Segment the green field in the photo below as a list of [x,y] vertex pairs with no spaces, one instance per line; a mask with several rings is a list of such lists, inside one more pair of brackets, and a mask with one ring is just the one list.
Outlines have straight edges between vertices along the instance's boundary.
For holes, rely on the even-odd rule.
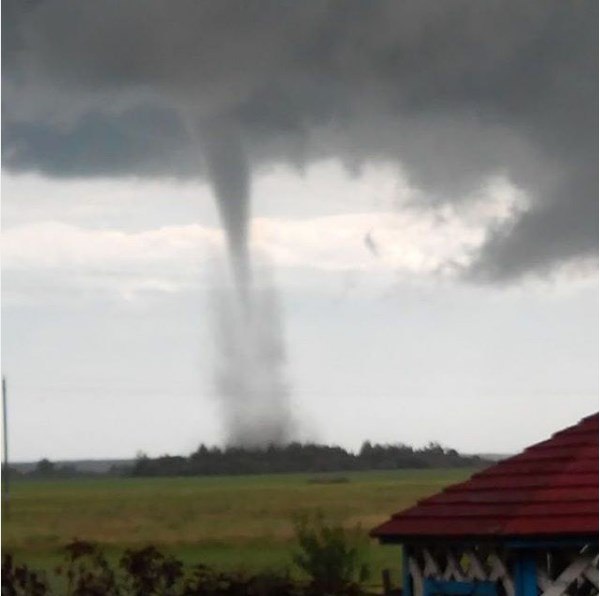
[[[115,559],[124,547],[152,544],[179,557],[187,563],[204,563],[218,568],[254,571],[289,567],[293,538],[292,519],[296,513],[321,510],[327,519],[352,526],[360,523],[365,533],[393,512],[413,504],[418,499],[438,491],[445,485],[465,479],[473,470],[414,470],[353,473],[315,476],[306,474],[232,477],[125,479],[100,479],[61,481],[19,481],[11,486],[10,510],[3,509],[2,543],[4,552],[13,552],[18,559],[40,568],[50,569],[61,560],[60,548],[75,537],[101,543]],[[368,551],[376,584],[384,567],[399,573],[400,549],[392,546],[382,547],[372,542]],[[347,481],[333,482],[341,477]]]

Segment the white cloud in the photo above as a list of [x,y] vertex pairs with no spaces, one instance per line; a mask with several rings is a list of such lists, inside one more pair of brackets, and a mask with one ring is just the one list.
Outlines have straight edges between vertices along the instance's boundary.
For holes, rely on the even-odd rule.
[[[511,219],[515,197],[504,189],[491,189],[483,201],[472,201],[460,207],[440,206],[422,209],[405,206],[400,212],[370,212],[322,216],[309,219],[279,218],[255,218],[252,223],[252,249],[281,269],[298,269],[337,272],[359,271],[363,273],[389,271],[420,276],[436,274],[451,275],[459,268],[466,266],[485,239],[486,229]],[[12,227],[3,232],[3,266],[5,271],[20,274],[10,280],[27,278],[28,289],[37,275],[54,272],[58,282],[67,272],[71,283],[116,290],[123,296],[130,298],[140,291],[174,292],[199,283],[202,266],[224,249],[223,233],[217,228],[195,224],[173,225],[140,231],[112,229],[94,229],[53,221],[41,221]]]
[[429,274],[449,263],[466,264],[472,250],[481,244],[485,233],[484,228],[464,225],[460,219],[455,217],[440,221],[435,213],[363,213],[325,217],[301,221],[258,219],[253,222],[253,245],[280,267],[300,267],[331,271],[363,271],[396,270],[417,274]]
[[88,229],[58,222],[49,221],[30,224],[7,230],[3,235],[3,252],[4,266],[8,268],[42,268],[65,267],[87,269],[116,266],[125,270],[138,265],[185,262],[197,261],[207,250],[220,244],[222,234],[217,230],[197,225],[173,226],[138,232],[126,232],[118,230],[106,230]]

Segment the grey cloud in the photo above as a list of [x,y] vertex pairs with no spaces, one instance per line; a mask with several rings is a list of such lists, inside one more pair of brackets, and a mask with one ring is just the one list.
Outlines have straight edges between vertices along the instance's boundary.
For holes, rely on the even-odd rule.
[[[325,157],[337,157],[353,169],[372,159],[400,162],[416,185],[435,200],[460,200],[493,173],[503,172],[528,192],[532,207],[508,228],[494,232],[469,275],[479,279],[508,280],[530,271],[546,271],[563,261],[597,255],[597,5],[594,1],[524,0],[519,2],[458,0],[287,2],[222,0],[218,2],[106,1],[85,3],[68,0],[44,0],[33,2],[4,1],[4,111],[3,166],[13,170],[35,170],[55,175],[209,176],[223,200],[220,211],[227,222],[227,194],[219,180],[243,187],[237,198],[247,195],[250,172],[262,164],[282,161],[300,166]],[[192,111],[200,134],[223,122],[224,138],[203,135],[204,161],[200,160],[181,115]],[[232,135],[238,139],[216,172],[210,149]]]
[[197,157],[191,153],[188,138],[179,118],[171,111],[154,107],[141,107],[110,116],[97,112],[87,113],[78,119],[77,125],[69,129],[57,128],[36,122],[6,122],[4,126],[3,167],[13,170],[36,170],[55,177],[82,176],[175,176],[182,177],[196,175],[202,170]]
[[569,173],[573,180],[568,177],[560,182],[530,211],[522,215],[509,230],[498,230],[490,239],[469,275],[475,279],[507,281],[530,269],[542,272],[550,272],[555,263],[586,255],[594,256],[597,252],[598,233],[597,177],[592,168],[583,167],[579,170],[575,168]]

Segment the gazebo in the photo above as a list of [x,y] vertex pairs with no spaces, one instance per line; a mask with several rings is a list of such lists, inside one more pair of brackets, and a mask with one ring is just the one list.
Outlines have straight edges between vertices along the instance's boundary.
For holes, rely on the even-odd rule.
[[586,596],[598,593],[598,413],[511,457],[475,474],[465,482],[451,486],[395,515],[370,533],[383,544],[403,544],[403,593],[407,596],[469,595],[486,596]]

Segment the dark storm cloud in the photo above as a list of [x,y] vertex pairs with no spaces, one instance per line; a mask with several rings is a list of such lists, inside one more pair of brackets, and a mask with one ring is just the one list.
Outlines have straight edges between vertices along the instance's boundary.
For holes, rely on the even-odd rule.
[[[337,157],[353,169],[370,159],[401,162],[415,185],[437,200],[460,200],[493,173],[504,173],[528,193],[532,206],[511,227],[493,233],[471,273],[481,279],[511,279],[531,270],[545,271],[567,260],[597,255],[597,2],[552,0],[520,1],[439,0],[302,2],[268,1],[175,2],[144,0],[83,2],[82,1],[5,1],[3,166],[13,170],[34,170],[56,175],[209,176],[224,201],[229,190],[219,191],[219,179],[236,182],[238,203],[247,201],[249,172],[264,163],[280,161],[301,166],[324,157]],[[225,137],[203,135],[204,165],[197,162],[197,146],[190,131],[190,117],[199,136],[222,125]],[[210,147],[226,147],[227,156],[216,171]],[[227,206],[220,206],[225,222]]]

